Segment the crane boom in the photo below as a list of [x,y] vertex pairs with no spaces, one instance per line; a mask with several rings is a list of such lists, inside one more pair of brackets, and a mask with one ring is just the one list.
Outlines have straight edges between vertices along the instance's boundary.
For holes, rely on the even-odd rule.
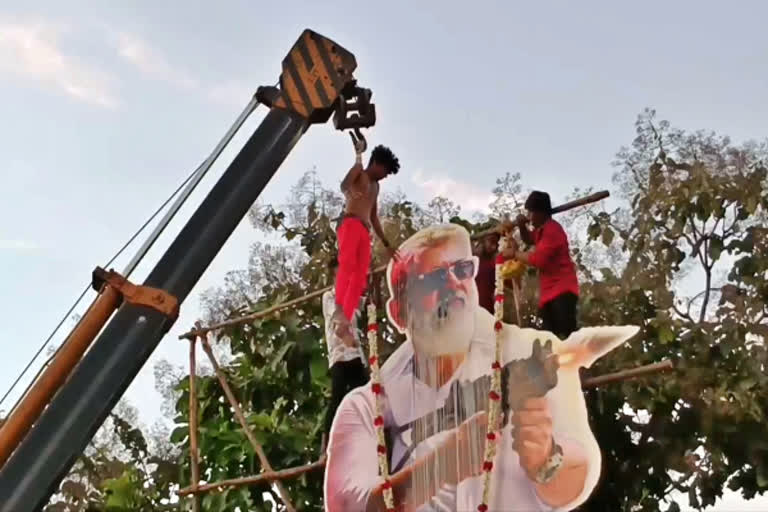
[[[260,87],[255,97],[270,108],[269,112],[153,269],[140,289],[159,293],[180,306],[198,280],[298,141],[312,124],[325,123],[335,112],[334,123],[337,129],[368,127],[375,123],[375,111],[370,101],[370,91],[357,87],[353,74],[357,64],[352,54],[332,41],[310,30],[305,30],[282,64],[280,87]],[[153,307],[151,301],[137,301],[126,295],[121,306],[0,471],[0,512],[38,511],[46,505],[71,467],[176,319],[176,314],[165,307]],[[109,275],[102,270],[94,275]]]

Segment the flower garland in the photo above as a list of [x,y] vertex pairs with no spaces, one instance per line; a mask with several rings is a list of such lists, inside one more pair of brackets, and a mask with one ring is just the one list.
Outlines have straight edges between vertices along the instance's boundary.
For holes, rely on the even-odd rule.
[[494,328],[496,335],[495,358],[491,366],[492,373],[491,380],[491,389],[489,393],[489,408],[483,468],[484,476],[482,501],[476,509],[480,512],[487,512],[490,499],[490,484],[498,440],[501,432],[496,428],[500,423],[501,381],[502,336],[504,308],[503,267],[505,262],[502,252],[507,246],[507,236],[502,236],[499,242],[499,253],[496,258],[495,267],[495,275]]
[[375,397],[375,414],[374,423],[378,440],[377,450],[380,476],[384,477],[383,492],[383,497],[388,512],[395,512],[392,486],[389,477],[389,471],[387,457],[386,439],[384,433],[384,420],[382,414],[382,400],[383,388],[380,381],[380,370],[378,358],[377,335],[378,328],[376,307],[371,300],[367,307],[368,328],[367,332],[369,347],[369,362],[371,369],[371,387]]

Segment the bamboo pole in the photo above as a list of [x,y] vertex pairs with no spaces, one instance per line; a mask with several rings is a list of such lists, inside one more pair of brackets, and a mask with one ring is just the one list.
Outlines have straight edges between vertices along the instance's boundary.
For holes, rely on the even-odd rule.
[[192,494],[202,493],[220,489],[224,487],[238,487],[258,484],[270,481],[274,481],[288,479],[300,476],[304,474],[325,467],[326,459],[324,456],[317,461],[301,466],[289,468],[277,471],[266,472],[259,475],[226,480],[209,484],[200,485],[198,488],[194,489],[190,487],[179,490],[177,494],[181,496]]
[[[581,198],[567,202],[553,208],[551,213],[553,214],[561,213],[572,209],[599,201],[610,196],[609,191],[601,191]],[[498,233],[500,233],[501,223],[493,228],[487,229],[471,236],[472,240],[478,240],[488,235]],[[514,223],[515,227],[518,224]]]
[[[196,344],[197,338],[190,340],[190,350],[189,354],[190,364],[189,387],[189,427],[191,470],[191,487],[195,489],[199,486],[200,478],[198,440],[198,403],[196,389]],[[193,497],[193,512],[200,512],[200,498],[198,494]]]
[[[251,322],[271,315],[283,310],[291,308],[304,303],[321,296],[328,290],[332,290],[335,286],[328,286],[309,293],[301,297],[284,302],[268,308],[239,317],[205,327],[196,328],[183,334],[179,335],[179,339],[188,339],[205,335],[210,332]],[[387,265],[383,265],[373,270],[373,273],[377,274],[386,271]]]
[[606,384],[628,380],[656,373],[667,371],[674,369],[673,363],[668,359],[660,362],[646,365],[613,373],[607,374],[585,379],[582,384],[582,389],[587,389],[597,387]]
[[[211,362],[221,386],[224,391],[238,421],[259,459],[262,466],[266,472],[274,472],[270,464],[262,447],[255,438],[249,427],[241,409],[213,353],[205,335],[200,337],[202,347]],[[289,512],[296,512],[286,490],[279,480],[274,481],[281,498]]]

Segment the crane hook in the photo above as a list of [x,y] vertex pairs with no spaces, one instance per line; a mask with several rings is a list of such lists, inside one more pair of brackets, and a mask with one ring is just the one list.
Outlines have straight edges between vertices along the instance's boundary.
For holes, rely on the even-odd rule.
[[365,137],[361,132],[359,128],[353,128],[355,129],[349,132],[351,138],[356,152],[360,154],[364,153],[367,149],[367,141]]

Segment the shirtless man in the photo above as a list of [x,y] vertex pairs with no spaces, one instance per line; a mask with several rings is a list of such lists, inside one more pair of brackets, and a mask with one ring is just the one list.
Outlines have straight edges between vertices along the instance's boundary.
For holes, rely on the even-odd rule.
[[380,188],[379,182],[391,174],[397,174],[400,166],[398,159],[389,148],[379,145],[373,149],[367,168],[362,166],[362,153],[365,147],[364,143],[355,145],[357,157],[356,162],[343,180],[340,187],[346,198],[346,203],[342,221],[337,231],[339,267],[337,273],[335,288],[335,299],[337,307],[336,321],[337,325],[335,331],[342,338],[348,338],[349,327],[365,287],[371,258],[371,241],[370,232],[371,226],[392,257],[397,257],[397,252],[386,238],[379,220],[377,200]]

